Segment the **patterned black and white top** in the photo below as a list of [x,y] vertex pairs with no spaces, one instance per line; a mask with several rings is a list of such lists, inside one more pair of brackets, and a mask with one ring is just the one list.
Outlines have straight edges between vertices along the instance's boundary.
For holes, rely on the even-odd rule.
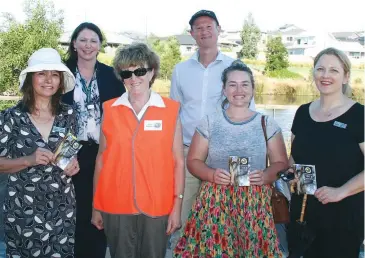
[[100,102],[99,91],[96,76],[96,69],[88,86],[85,79],[81,75],[77,68],[76,70],[76,81],[74,93],[74,103],[78,126],[78,133],[77,137],[79,141],[87,141],[90,139],[99,144],[100,128],[101,121]]
[[[61,169],[53,165],[39,165],[27,168],[15,173],[8,174],[7,193],[5,197],[4,208],[5,240],[7,247],[7,257],[65,257],[69,258],[74,257],[73,253],[75,237],[76,209],[75,193],[71,178],[65,175]],[[61,104],[59,115],[55,117],[52,129],[47,142],[43,140],[41,135],[31,121],[28,115],[22,108],[21,101],[17,105],[4,111],[0,115],[0,157],[17,158],[30,155],[40,146],[54,152],[58,144],[68,132],[75,134],[75,118],[73,110],[69,105]]]

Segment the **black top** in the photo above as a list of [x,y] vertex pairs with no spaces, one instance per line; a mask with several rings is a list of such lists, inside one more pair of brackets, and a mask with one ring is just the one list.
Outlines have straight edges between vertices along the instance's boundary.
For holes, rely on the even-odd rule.
[[[102,103],[108,100],[121,96],[125,92],[125,88],[122,82],[118,80],[114,73],[113,68],[97,61],[96,66],[97,67],[96,71],[96,75],[99,93],[100,99],[100,107],[101,115],[103,112]],[[62,101],[67,104],[74,105],[74,90],[73,90],[63,95]],[[72,71],[75,76],[76,74],[76,64],[67,64],[68,68]]]
[[[292,146],[292,155],[295,163],[316,165],[317,181],[318,188],[324,186],[335,187],[339,187],[364,170],[364,156],[358,144],[364,142],[364,106],[356,102],[348,111],[336,118],[326,122],[316,122],[310,117],[309,110],[309,103],[299,107],[295,115],[292,127],[292,132],[295,136]],[[354,230],[359,228],[359,233],[363,236],[364,220],[364,191],[349,197],[348,197],[337,203],[321,204],[313,195],[308,195],[307,206],[305,216],[305,220],[314,227],[331,227]],[[302,201],[302,196],[292,195],[291,212],[292,221],[299,220]]]

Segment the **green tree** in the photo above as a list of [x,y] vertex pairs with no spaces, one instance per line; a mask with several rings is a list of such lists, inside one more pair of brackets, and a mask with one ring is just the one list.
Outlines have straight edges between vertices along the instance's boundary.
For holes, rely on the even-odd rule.
[[256,58],[258,54],[258,50],[257,46],[259,41],[260,41],[261,36],[261,32],[259,28],[255,23],[252,13],[249,13],[247,17],[245,19],[243,27],[241,32],[242,48],[240,52],[239,53],[239,57],[241,58],[254,59]]
[[179,44],[176,38],[174,37],[169,37],[167,40],[163,41],[159,39],[155,38],[149,38],[148,42],[153,50],[159,55],[160,59],[160,76],[158,77],[165,79],[170,79],[171,77],[174,66],[181,61],[181,54]]
[[3,23],[1,27],[4,28],[0,34],[0,92],[17,93],[18,78],[20,71],[26,67],[28,58],[34,51],[44,47],[50,47],[59,50],[58,43],[60,37],[63,30],[63,15],[62,11],[56,11],[52,2],[37,0],[26,0],[24,7],[24,11],[26,15],[26,19],[24,23],[18,22],[9,15],[5,15]]
[[288,54],[287,50],[282,42],[281,38],[279,35],[278,37],[270,38],[267,43],[266,62],[265,68],[265,72],[283,70],[288,68],[289,67]]
[[107,47],[107,40],[105,32],[102,30],[101,31],[103,39],[102,43],[101,41],[101,46],[100,51],[101,53],[105,53],[105,47]]

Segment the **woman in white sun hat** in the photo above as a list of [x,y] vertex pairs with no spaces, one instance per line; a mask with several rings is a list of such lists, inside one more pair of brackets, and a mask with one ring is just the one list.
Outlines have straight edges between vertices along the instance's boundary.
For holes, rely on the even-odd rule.
[[49,48],[42,48],[33,53],[29,58],[27,68],[22,71],[19,77],[20,87],[23,97],[16,105],[0,113],[0,173],[8,173],[7,193],[5,197],[4,208],[5,240],[8,257],[74,257],[74,244],[76,205],[74,189],[71,177],[79,171],[78,159],[73,159],[64,170],[52,164],[56,147],[68,132],[75,134],[75,119],[72,108],[60,101],[61,95],[73,89],[75,82],[75,78],[68,68],[62,63],[60,56],[56,50]]

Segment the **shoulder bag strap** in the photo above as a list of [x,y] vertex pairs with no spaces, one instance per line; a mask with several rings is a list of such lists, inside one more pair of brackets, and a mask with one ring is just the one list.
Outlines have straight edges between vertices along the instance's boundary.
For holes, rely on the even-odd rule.
[[261,120],[262,129],[264,134],[266,146],[266,169],[268,166],[268,142],[266,128],[265,117],[266,116],[262,115]]

